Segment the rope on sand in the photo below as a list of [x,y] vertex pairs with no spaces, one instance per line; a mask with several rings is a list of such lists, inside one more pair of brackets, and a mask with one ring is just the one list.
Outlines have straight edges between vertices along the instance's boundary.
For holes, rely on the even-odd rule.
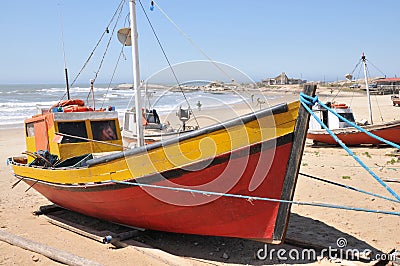
[[338,183],[328,180],[324,179],[314,176],[308,174],[300,173],[299,173],[300,175],[313,179],[323,182],[333,185],[341,187],[355,191],[361,193],[376,197],[380,198],[397,203],[400,203],[398,200],[390,198],[374,193],[363,190],[350,186]]

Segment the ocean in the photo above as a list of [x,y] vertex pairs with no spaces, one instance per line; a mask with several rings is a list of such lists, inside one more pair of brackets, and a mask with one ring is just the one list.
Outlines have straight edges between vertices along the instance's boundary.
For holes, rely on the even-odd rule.
[[[66,99],[65,90],[65,85],[49,84],[27,84],[19,85],[14,84],[10,85],[0,85],[0,128],[18,128],[23,127],[23,120],[37,114],[38,107],[49,107],[62,99]],[[224,105],[229,106],[239,103],[250,101],[250,94],[248,93],[241,95],[227,92],[221,93],[211,93],[198,90],[186,92],[183,96],[182,92],[157,89],[148,89],[147,94],[146,108],[156,108],[161,115],[172,111],[175,112],[180,106],[187,108],[187,100],[193,109],[198,109],[198,102],[201,102],[201,108],[219,108]],[[95,103],[96,110],[102,107],[114,106],[122,119],[124,111],[133,107],[134,99],[134,91],[129,89],[120,89],[116,84],[109,88],[108,85],[101,84],[94,87]],[[88,106],[93,106],[89,85],[70,88],[70,94],[72,99],[81,99],[85,101]]]

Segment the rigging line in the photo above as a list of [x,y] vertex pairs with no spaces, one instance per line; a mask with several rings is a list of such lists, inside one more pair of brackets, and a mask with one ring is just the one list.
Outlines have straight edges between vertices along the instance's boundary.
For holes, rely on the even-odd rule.
[[101,69],[105,59],[105,57],[107,53],[112,39],[114,35],[115,30],[118,24],[118,22],[121,16],[123,8],[122,4],[120,7],[120,10],[117,18],[115,22],[115,24],[110,35],[110,37],[107,44],[106,48],[104,52],[100,63],[98,69],[95,74],[95,76],[93,80],[93,84],[95,82]]
[[89,62],[94,54],[94,53],[100,44],[103,38],[108,31],[108,29],[115,17],[119,9],[122,7],[126,0],[122,0],[114,13],[108,24],[106,28],[103,32],[100,38],[92,51],[84,64],[76,76],[71,84],[71,86],[73,86],[80,75],[86,67]]
[[360,64],[361,63],[361,59],[360,59],[350,74],[353,75],[354,73],[354,72]]
[[[62,19],[62,14],[59,2],[57,5],[58,5],[60,18],[60,24],[61,34],[62,48],[63,52],[64,66],[65,72],[67,75],[67,68],[66,55],[65,50],[64,35]],[[66,76],[66,81],[67,91],[65,92],[60,100],[60,101],[64,99],[64,97],[68,94],[69,96],[69,91],[68,76]]]
[[[108,85],[108,89],[107,90],[106,95],[108,95],[109,90],[117,69],[121,58],[123,54],[124,45],[123,44],[118,58],[113,72],[112,75],[111,79]],[[105,101],[105,97],[103,97],[103,101],[101,107],[102,108],[103,108]]]
[[225,71],[209,56],[194,42],[192,38],[181,29],[168,15],[156,2],[157,1],[153,1],[154,4],[160,11],[170,22],[177,30],[179,32],[190,42],[195,49],[196,49],[205,57],[218,69],[230,79],[230,81],[233,81],[234,80],[232,76],[231,76]]
[[383,116],[381,110],[378,100],[376,93],[374,96],[377,106],[380,116],[381,120],[381,122],[384,122]]
[[[111,43],[111,41],[114,35],[115,30],[118,24],[118,22],[121,16],[123,8],[123,5],[120,6],[120,11],[117,18],[115,22],[115,24],[110,35],[110,37],[107,43],[107,45],[104,52],[98,68],[96,72],[95,73],[95,77],[91,80],[91,84],[92,86],[95,82],[101,69],[105,59],[105,57],[107,53]],[[93,90],[90,90],[87,97],[89,97],[90,94],[93,93]]]
[[234,198],[245,199],[251,203],[253,200],[262,201],[280,203],[286,203],[300,205],[319,207],[357,211],[372,213],[377,213],[391,215],[400,216],[400,212],[387,211],[383,210],[377,210],[362,208],[339,205],[330,204],[326,203],[310,202],[287,200],[272,198],[261,197],[236,194],[225,193],[210,191],[197,190],[179,187],[162,186],[143,183],[135,183],[124,181],[110,180],[111,183],[126,185],[142,187],[146,187],[176,191],[201,194],[207,196],[211,195],[215,196],[228,197]]
[[368,60],[367,60],[369,64],[370,64],[374,67],[382,74],[383,74],[384,77],[386,77],[386,74],[383,72],[371,62]]
[[[374,96],[378,110],[380,117],[382,122],[384,122],[383,116],[381,111],[379,103],[377,97],[376,93]],[[367,67],[367,80],[368,82],[368,77],[370,77],[371,76],[369,70],[368,65]],[[369,60],[368,63],[370,63]],[[365,88],[368,89],[370,88]]]
[[[376,93],[374,96],[378,110],[380,117],[382,122],[384,122],[383,116],[381,111],[377,97]],[[369,68],[367,64],[366,69],[366,75],[367,83],[369,83],[368,80],[371,75],[370,74]],[[370,88],[366,88],[367,91]],[[370,61],[367,62],[370,63]]]
[[64,63],[64,67],[66,70],[67,66],[66,58],[65,47],[64,38],[63,25],[61,9],[59,4],[58,4],[60,19],[61,38],[62,44],[63,55]]
[[338,91],[334,97],[332,98],[331,102],[334,102],[337,97],[342,90],[343,90],[343,86],[342,86],[340,87],[339,87]]
[[362,72],[362,68],[364,68],[360,65],[359,69],[357,70],[359,70],[357,75],[357,79],[359,79],[361,75],[360,73]]
[[354,89],[352,92],[351,99],[349,105],[350,106],[352,106],[352,102],[354,98],[354,96],[356,92]]
[[186,102],[188,105],[188,109],[192,111],[192,114],[197,125],[199,128],[199,124],[195,115],[185,94],[178,79],[174,70],[170,62],[162,45],[159,39],[151,22],[147,14],[141,1],[142,0],[138,0],[145,15],[148,22],[157,41],[167,62],[176,81],[178,85],[178,86],[182,93]]
[[[153,1],[154,4],[166,18],[177,30],[182,35],[187,39],[192,46],[196,49],[210,62],[220,71],[227,77],[232,84],[237,85],[238,88],[243,86],[236,82],[234,78],[225,71],[224,71],[222,67],[220,67],[215,60],[214,60],[204,52],[205,51],[200,48],[200,46],[195,43],[192,38],[181,29],[156,2],[157,1]],[[237,94],[240,96],[243,96],[238,92],[239,90],[230,89],[232,90]],[[242,93],[247,93],[250,97],[251,93],[246,90],[243,90]]]
[[[123,55],[125,59],[125,57],[123,51],[125,44],[128,39],[126,37],[124,45],[123,43],[121,49],[119,56],[116,63],[112,76],[108,85],[108,87],[105,95],[108,95],[111,85],[111,84],[113,80],[117,69],[121,58]],[[103,101],[101,107],[102,108],[103,108],[105,101],[105,97],[103,97]],[[129,16],[126,16],[124,26],[126,25],[127,17]]]
[[308,174],[300,173],[299,173],[300,175],[313,179],[323,182],[333,185],[348,189],[361,193],[376,197],[380,198],[397,203],[400,203],[400,201],[395,199],[389,198],[381,195],[366,191],[353,187],[342,184],[328,180],[324,179],[314,176]]

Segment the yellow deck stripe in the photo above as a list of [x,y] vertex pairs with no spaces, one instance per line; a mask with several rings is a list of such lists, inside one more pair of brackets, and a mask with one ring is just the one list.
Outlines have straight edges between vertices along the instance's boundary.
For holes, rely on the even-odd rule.
[[14,165],[13,168],[16,175],[57,183],[81,183],[106,181],[111,179],[118,180],[125,180],[177,168],[202,160],[216,156],[244,147],[271,139],[277,138],[293,132],[296,118],[298,113],[299,101],[288,104],[288,112],[268,116],[248,123],[210,133],[206,136],[200,136],[177,143],[155,149],[145,153],[137,154],[88,168],[74,169],[55,169],[53,170]]

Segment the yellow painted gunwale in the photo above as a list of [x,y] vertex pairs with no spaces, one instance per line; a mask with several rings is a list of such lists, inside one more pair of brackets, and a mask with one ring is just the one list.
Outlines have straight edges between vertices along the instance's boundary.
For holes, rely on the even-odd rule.
[[267,116],[254,120],[242,125],[237,125],[216,131],[206,135],[200,135],[196,137],[154,149],[147,152],[140,153],[117,159],[90,167],[76,168],[53,169],[49,168],[45,169],[38,167],[29,167],[25,165],[13,164],[14,173],[19,176],[26,177],[47,182],[63,184],[72,184],[98,182],[113,180],[121,181],[139,177],[182,167],[189,164],[236,150],[254,144],[274,139],[288,134],[294,131],[294,127],[298,114],[298,110],[300,105],[299,100],[291,103],[287,104],[288,108],[287,112]]

